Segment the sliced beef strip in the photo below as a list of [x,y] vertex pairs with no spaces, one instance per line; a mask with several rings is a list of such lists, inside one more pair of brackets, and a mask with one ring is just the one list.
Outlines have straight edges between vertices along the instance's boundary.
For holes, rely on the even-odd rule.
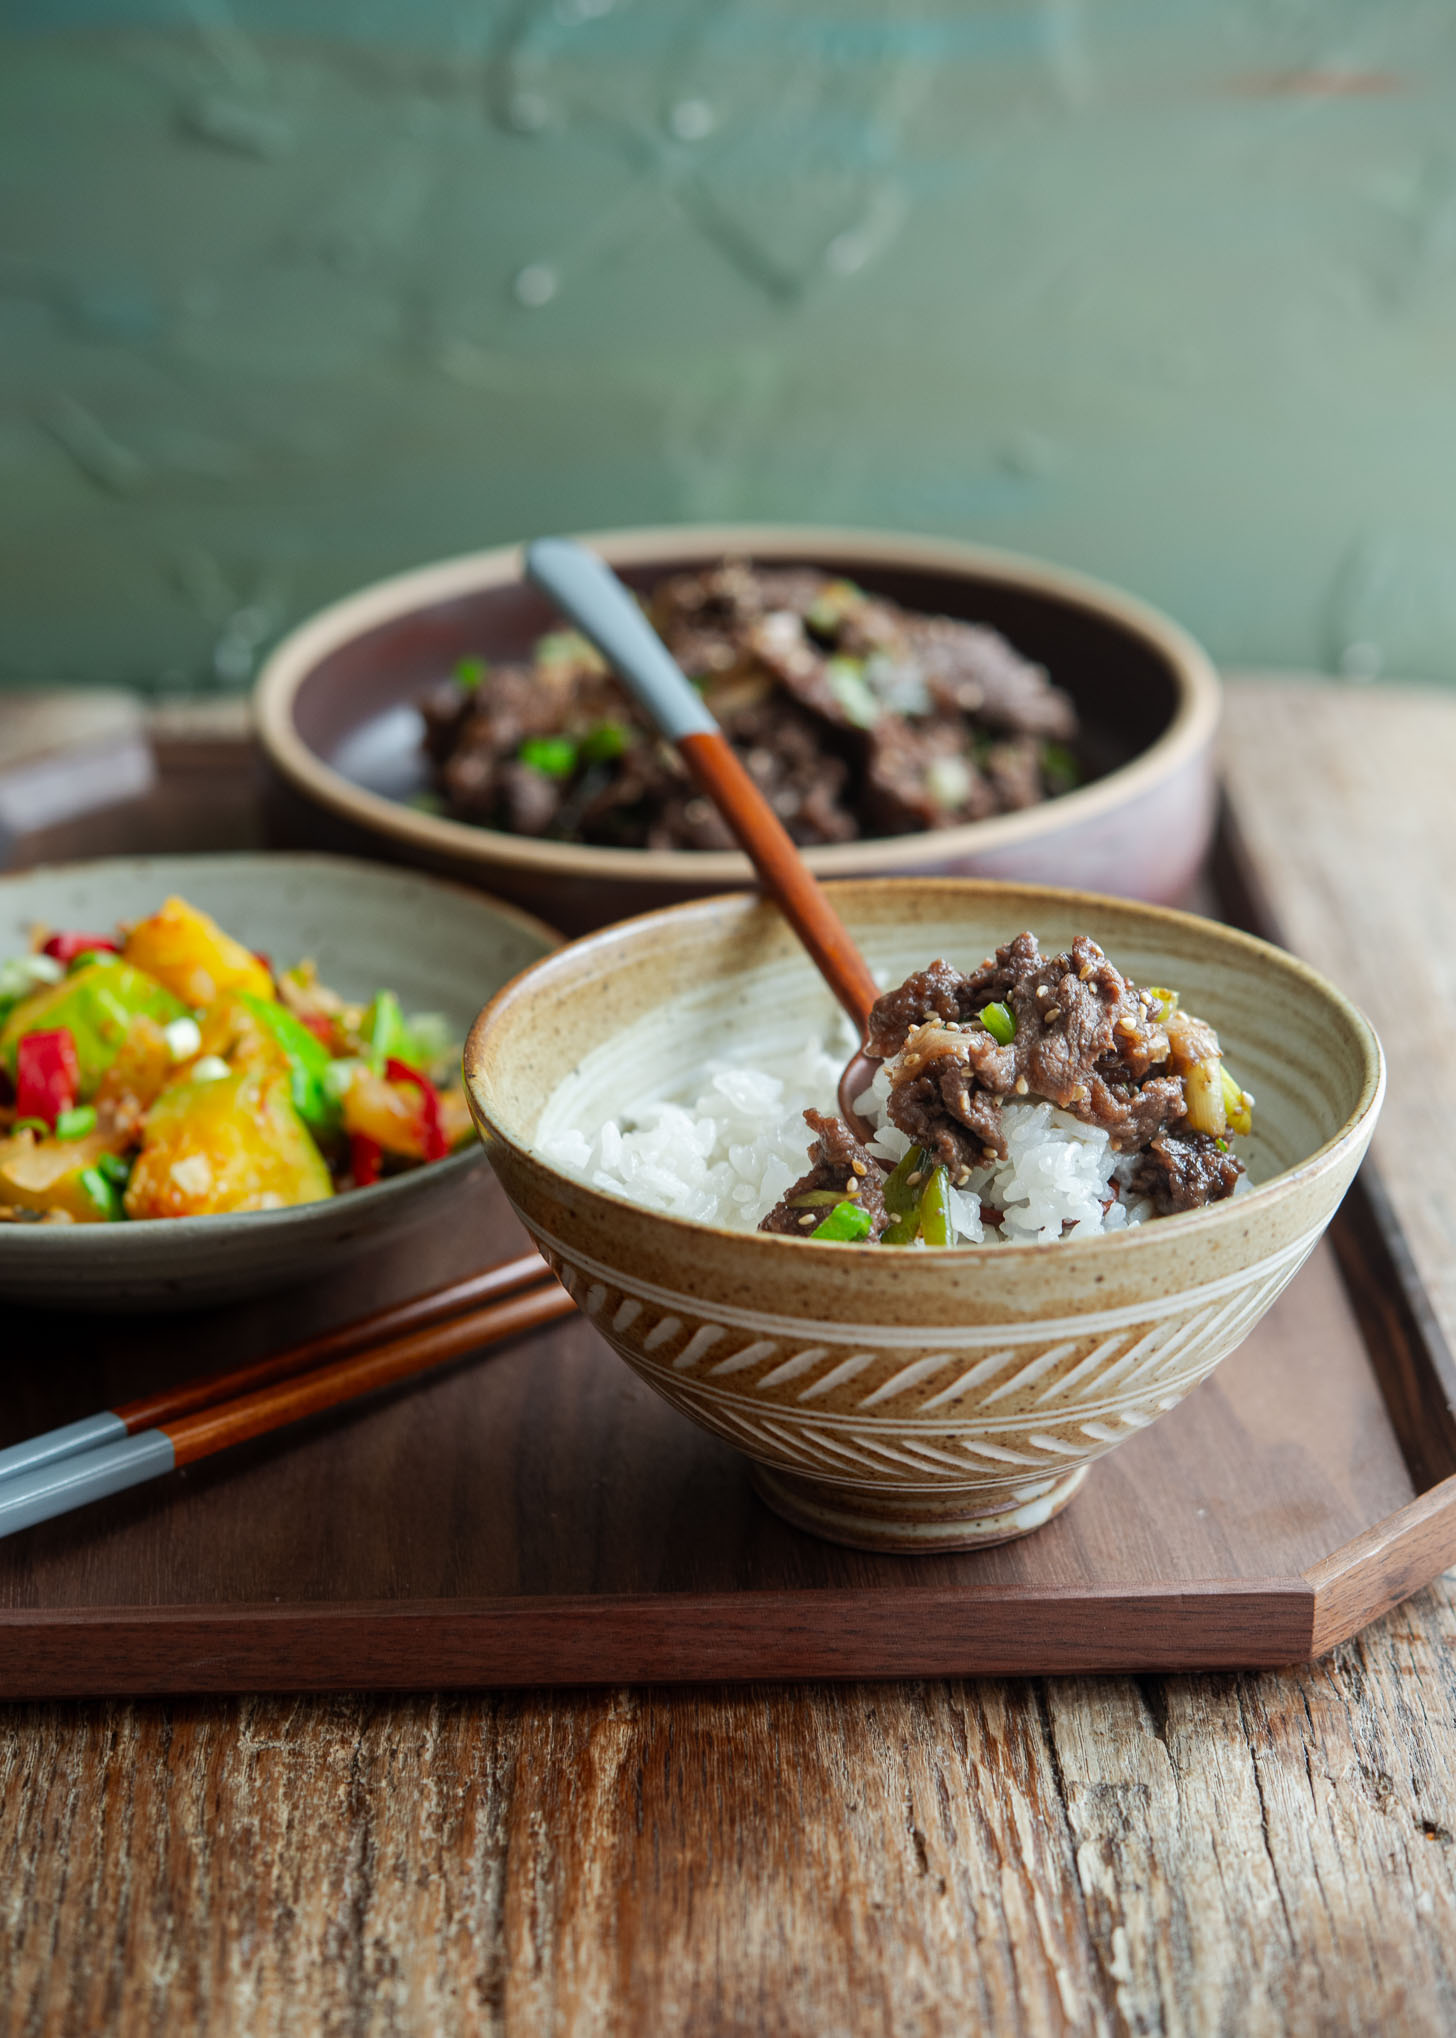
[[1160,1214],[1167,1215],[1188,1211],[1231,1196],[1244,1170],[1242,1162],[1207,1133],[1166,1131],[1156,1134],[1139,1160],[1132,1177],[1131,1194],[1151,1197]]
[[921,667],[932,695],[945,705],[997,729],[1067,742],[1076,735],[1076,712],[1069,696],[1051,683],[1044,669],[1023,658],[997,631],[948,618],[910,616],[903,625],[908,648]]
[[[967,752],[963,723],[942,718],[921,722],[886,715],[867,734],[868,755],[863,796],[867,822],[876,833],[898,834],[981,819],[998,811],[997,791]],[[950,785],[937,784],[936,766],[949,773]]]
[[562,803],[563,789],[560,782],[526,764],[511,760],[500,767],[498,775],[500,794],[507,826],[515,833],[530,837],[542,837],[550,831]]
[[994,953],[976,970],[967,975],[940,958],[879,998],[871,1011],[866,1045],[869,1053],[882,1060],[900,1052],[911,1029],[931,1019],[961,1022],[975,1018],[987,1003],[1005,1000],[1011,989],[1044,964],[1034,934],[1023,933]]
[[816,730],[810,717],[792,703],[779,698],[766,700],[724,718],[724,730],[793,838],[801,844],[853,840],[859,833],[858,822],[845,800],[850,774],[846,759],[825,747],[822,732]]
[[916,1145],[926,1150],[936,1164],[947,1166],[953,1181],[960,1182],[970,1170],[982,1164],[989,1153],[999,1155],[1005,1151],[1000,1098],[977,1082],[972,1071],[952,1055],[939,1055],[926,1062],[919,1071],[893,1087],[888,1108],[890,1119]]
[[872,1228],[865,1242],[873,1242],[887,1226],[890,1217],[884,1202],[882,1164],[859,1142],[840,1119],[820,1113],[811,1107],[802,1114],[816,1136],[809,1150],[810,1170],[787,1190],[781,1200],[759,1225],[759,1231],[803,1237],[823,1220],[828,1208],[806,1211],[790,1208],[794,1198],[816,1190],[830,1189],[847,1193],[851,1184],[856,1185],[856,1199],[871,1216]]
[[1032,737],[1022,736],[991,744],[984,754],[982,768],[991,791],[990,806],[1001,812],[1021,811],[1040,803],[1045,796],[1040,741]]
[[[893,1123],[950,1165],[971,1166],[966,1136],[1000,1156],[1006,1151],[999,1101],[1010,1096],[1046,1099],[1109,1134],[1115,1150],[1136,1151],[1186,1112],[1182,1080],[1165,1071],[1169,1042],[1154,1012],[1090,938],[1079,936],[1066,954],[1045,958],[1031,934],[1020,935],[967,977],[940,960],[876,1002],[869,1031],[870,1052],[897,1055],[888,1109]],[[992,1000],[1008,1004],[1017,1022],[1014,1040],[1003,1048],[979,1021],[979,1013]]]

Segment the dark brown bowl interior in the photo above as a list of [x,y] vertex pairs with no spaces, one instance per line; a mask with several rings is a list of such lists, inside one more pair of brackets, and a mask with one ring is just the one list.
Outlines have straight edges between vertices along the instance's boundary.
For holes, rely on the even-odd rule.
[[[612,533],[595,540],[631,585],[646,591],[663,576],[734,553],[775,565],[818,565],[925,613],[950,615],[996,628],[1071,694],[1082,718],[1085,783],[1071,794],[1026,811],[959,827],[817,847],[806,858],[823,878],[946,873],[1067,884],[1169,904],[1184,898],[1206,852],[1213,821],[1212,750],[1218,683],[1201,652],[1175,626],[1121,594],[1046,566],[953,545],[867,532],[731,528]],[[525,839],[415,810],[412,797],[429,787],[417,702],[464,655],[519,661],[559,616],[520,576],[519,555],[508,550],[447,563],[362,592],[303,627],[273,653],[259,683],[260,724],[269,771],[269,829],[275,843],[337,849],[413,864],[491,889],[569,933],[752,880],[745,858],[722,852],[616,850]]]
[[[491,588],[397,618],[337,648],[308,673],[295,696],[297,732],[321,760],[363,789],[403,799],[430,783],[417,742],[401,714],[465,655],[504,660],[526,659],[539,635],[561,623],[548,601],[526,583]],[[1168,727],[1179,698],[1175,675],[1161,652],[1112,618],[1048,594],[957,573],[841,562],[817,552],[798,558],[773,558],[774,565],[811,565],[841,571],[868,589],[913,609],[983,623],[1001,631],[1022,654],[1042,664],[1075,701],[1084,731],[1081,748],[1091,776],[1100,776],[1149,747]],[[622,578],[645,591],[669,573],[701,565],[699,555],[665,556],[651,567],[624,570]]]

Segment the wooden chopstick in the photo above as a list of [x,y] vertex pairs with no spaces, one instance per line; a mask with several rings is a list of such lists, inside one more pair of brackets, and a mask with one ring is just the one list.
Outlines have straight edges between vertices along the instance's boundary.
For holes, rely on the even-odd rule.
[[[255,1387],[252,1391],[181,1412],[141,1430],[6,1479],[0,1486],[0,1538],[309,1416],[452,1362],[475,1350],[570,1313],[575,1304],[555,1281],[545,1281],[443,1321],[426,1321],[377,1345]],[[425,1307],[437,1298],[426,1296],[396,1307],[404,1312]],[[303,1345],[261,1366],[273,1366],[310,1348]],[[178,1391],[195,1394],[216,1381]],[[364,1322],[373,1324],[395,1312],[385,1311]]]
[[411,1297],[248,1365],[201,1377],[94,1414],[0,1450],[0,1491],[7,1480],[131,1435],[311,1369],[352,1352],[370,1348],[507,1295],[548,1276],[548,1267],[534,1250],[443,1287]]

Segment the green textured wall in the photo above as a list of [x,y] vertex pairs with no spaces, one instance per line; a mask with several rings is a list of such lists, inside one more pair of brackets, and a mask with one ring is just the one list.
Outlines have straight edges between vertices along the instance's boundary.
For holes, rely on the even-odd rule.
[[188,4],[0,1],[0,678],[123,680],[166,687],[240,683],[280,625],[364,578],[433,556],[549,527],[731,515],[872,523],[974,536],[1078,563],[1142,591],[1184,618],[1222,658],[1456,678],[1456,6],[1449,0],[1056,0],[999,6],[856,0],[188,0]]

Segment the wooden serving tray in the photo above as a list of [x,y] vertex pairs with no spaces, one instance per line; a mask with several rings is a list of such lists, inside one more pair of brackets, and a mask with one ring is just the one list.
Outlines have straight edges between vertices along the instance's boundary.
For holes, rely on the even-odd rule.
[[[1320,1654],[1456,1561],[1456,1375],[1377,1182],[1366,1171],[1316,1254],[1247,1341],[1185,1403],[1100,1462],[1067,1512],[1026,1540],[980,1553],[904,1558],[847,1551],[790,1529],[756,1499],[742,1458],[659,1402],[577,1318],[397,1394],[266,1439],[0,1544],[0,1697],[285,1689],[400,1689],[517,1684],[1275,1666]],[[194,1318],[111,1320],[6,1311],[0,1445],[202,1369],[228,1366],[520,1250],[523,1237],[483,1164],[449,1234],[408,1238],[375,1264],[291,1295]],[[1216,872],[1221,910],[1249,925],[1269,921],[1229,834]]]

